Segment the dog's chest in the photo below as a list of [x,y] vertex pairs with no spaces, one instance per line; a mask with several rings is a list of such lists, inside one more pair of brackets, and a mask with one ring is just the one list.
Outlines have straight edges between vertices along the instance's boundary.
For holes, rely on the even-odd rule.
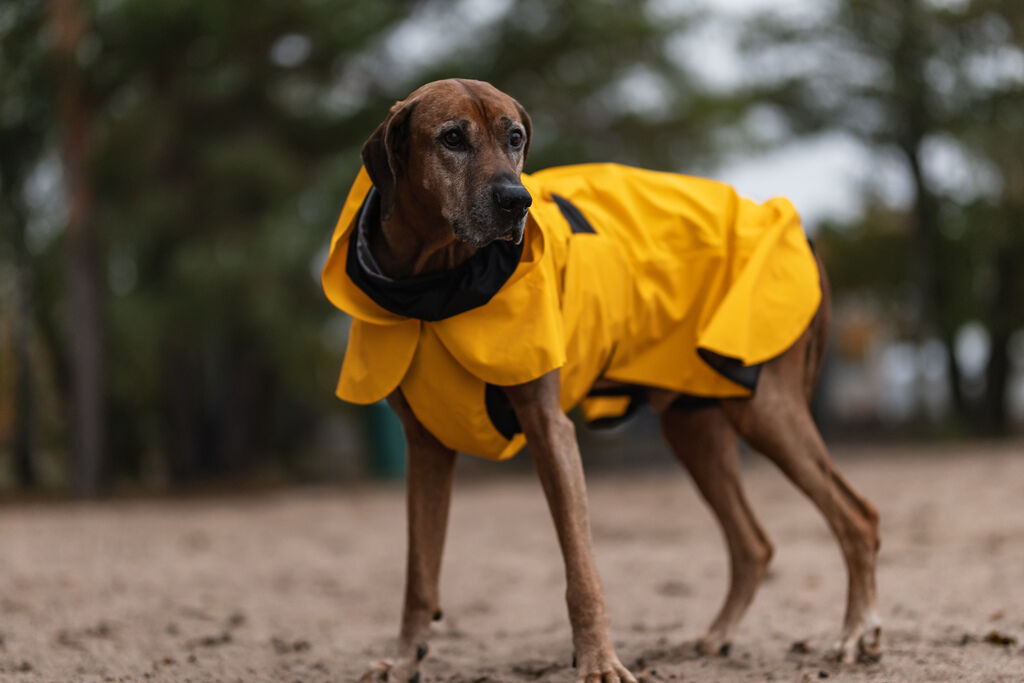
[[[560,372],[562,408],[594,404],[586,395],[597,379],[703,397],[749,396],[752,387],[714,368],[698,354],[711,351],[747,367],[786,350],[807,326],[820,300],[816,266],[793,208],[783,199],[760,205],[738,198],[731,188],[711,181],[609,165],[554,169],[522,178],[533,198],[522,255],[513,274],[487,303],[442,320],[424,321],[379,308],[344,272],[351,221],[369,185],[359,179],[347,203],[324,274],[325,289],[333,301],[355,318],[338,387],[338,396],[361,404],[376,401],[400,386],[414,413],[432,434],[453,449],[495,459],[512,457],[524,443],[501,387],[529,381],[557,368]],[[603,409],[621,413],[624,404],[607,405]]]

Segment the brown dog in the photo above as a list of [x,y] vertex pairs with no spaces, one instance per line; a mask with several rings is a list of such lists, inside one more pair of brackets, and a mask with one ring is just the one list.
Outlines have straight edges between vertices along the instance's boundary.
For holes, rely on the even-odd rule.
[[[808,408],[819,374],[829,315],[828,286],[818,263],[824,297],[812,323],[789,350],[765,363],[752,398],[728,399],[688,407],[670,395],[652,393],[652,406],[661,411],[664,436],[721,522],[731,561],[731,582],[725,602],[698,647],[705,655],[727,654],[730,637],[754,596],[772,554],[772,546],[751,511],[740,485],[736,435],[772,460],[818,506],[838,540],[848,571],[848,603],[836,655],[844,662],[877,655],[880,627],[876,613],[875,563],[879,544],[877,511],[853,490],[831,461]],[[364,166],[382,198],[380,229],[369,238],[373,257],[388,276],[402,279],[456,267],[493,240],[520,241],[530,196],[519,181],[532,130],[528,115],[516,101],[482,81],[448,80],[428,84],[397,104],[363,148]],[[603,592],[593,556],[583,472],[573,426],[560,405],[558,369],[535,380],[503,388],[524,433],[552,513],[565,562],[568,606],[580,682],[635,681],[614,652]],[[402,420],[408,444],[408,571],[397,658],[368,673],[364,680],[415,681],[432,620],[440,618],[439,575],[456,453],[423,427],[400,390],[393,390],[387,400]],[[452,153],[458,143],[472,145],[473,155]]]

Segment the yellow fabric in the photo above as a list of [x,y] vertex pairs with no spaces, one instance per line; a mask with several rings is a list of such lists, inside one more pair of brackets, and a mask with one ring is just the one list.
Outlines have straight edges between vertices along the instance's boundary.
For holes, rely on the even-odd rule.
[[350,314],[355,321],[375,323],[381,325],[390,325],[403,322],[407,319],[394,314],[379,306],[350,281],[345,271],[345,267],[348,251],[348,238],[354,223],[357,213],[372,185],[366,170],[361,168],[347,197],[333,235],[329,255],[321,276],[322,286],[327,297],[336,307]]
[[[486,384],[509,385],[533,379],[560,367],[561,405],[567,411],[582,401],[597,377],[709,397],[744,396],[751,392],[715,371],[696,355],[698,347],[753,365],[779,355],[799,337],[816,312],[821,297],[817,269],[795,210],[784,198],[758,204],[739,197],[731,187],[709,180],[607,164],[560,167],[521,177],[534,200],[526,226],[523,258],[514,273],[488,304],[435,323],[408,319],[382,309],[353,284],[345,272],[349,233],[370,184],[363,170],[356,179],[336,228],[322,281],[329,300],[354,318],[337,392],[342,399],[359,403],[375,402],[400,386],[414,413],[431,433],[450,448],[494,459],[509,458],[523,446],[521,434],[507,441],[492,424],[484,400]],[[573,233],[550,195],[563,195],[583,213],[596,233]],[[585,414],[607,418],[624,412],[625,401],[592,398],[585,401]]]
[[616,418],[622,416],[627,410],[630,404],[631,399],[627,396],[599,396],[585,399],[581,404],[584,418],[587,422],[591,422],[604,418]]
[[421,322],[412,318],[392,325],[381,325],[364,320],[355,319],[349,332],[348,347],[354,349],[372,350],[372,353],[346,353],[337,390],[338,395],[351,402],[366,404],[375,402],[386,396],[400,383],[413,359],[420,337]]
[[[472,375],[446,349],[432,325],[423,325],[416,354],[401,385],[404,396],[416,414],[436,438],[449,447],[459,451],[474,453],[500,454],[510,445],[494,427],[484,407],[485,383]],[[520,435],[512,455],[521,448],[525,441]]]

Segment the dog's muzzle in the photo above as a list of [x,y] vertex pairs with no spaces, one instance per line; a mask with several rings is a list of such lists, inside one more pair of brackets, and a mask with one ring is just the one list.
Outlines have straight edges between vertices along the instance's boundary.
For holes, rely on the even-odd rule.
[[500,214],[514,220],[518,220],[524,217],[528,209],[532,204],[532,197],[526,188],[522,185],[509,183],[495,186],[492,192],[492,196]]
[[518,243],[523,239],[526,216],[529,208],[532,204],[532,197],[527,189],[519,183],[504,183],[495,186],[492,192],[492,196],[499,215],[503,218],[509,219],[514,224],[498,238]]

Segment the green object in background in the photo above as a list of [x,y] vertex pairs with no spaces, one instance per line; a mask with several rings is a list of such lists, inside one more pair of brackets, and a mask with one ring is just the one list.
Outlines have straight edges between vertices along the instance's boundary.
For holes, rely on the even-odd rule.
[[376,476],[388,479],[396,479],[405,476],[406,460],[405,456],[406,446],[401,422],[384,400],[368,406],[366,420],[370,453],[371,472]]

